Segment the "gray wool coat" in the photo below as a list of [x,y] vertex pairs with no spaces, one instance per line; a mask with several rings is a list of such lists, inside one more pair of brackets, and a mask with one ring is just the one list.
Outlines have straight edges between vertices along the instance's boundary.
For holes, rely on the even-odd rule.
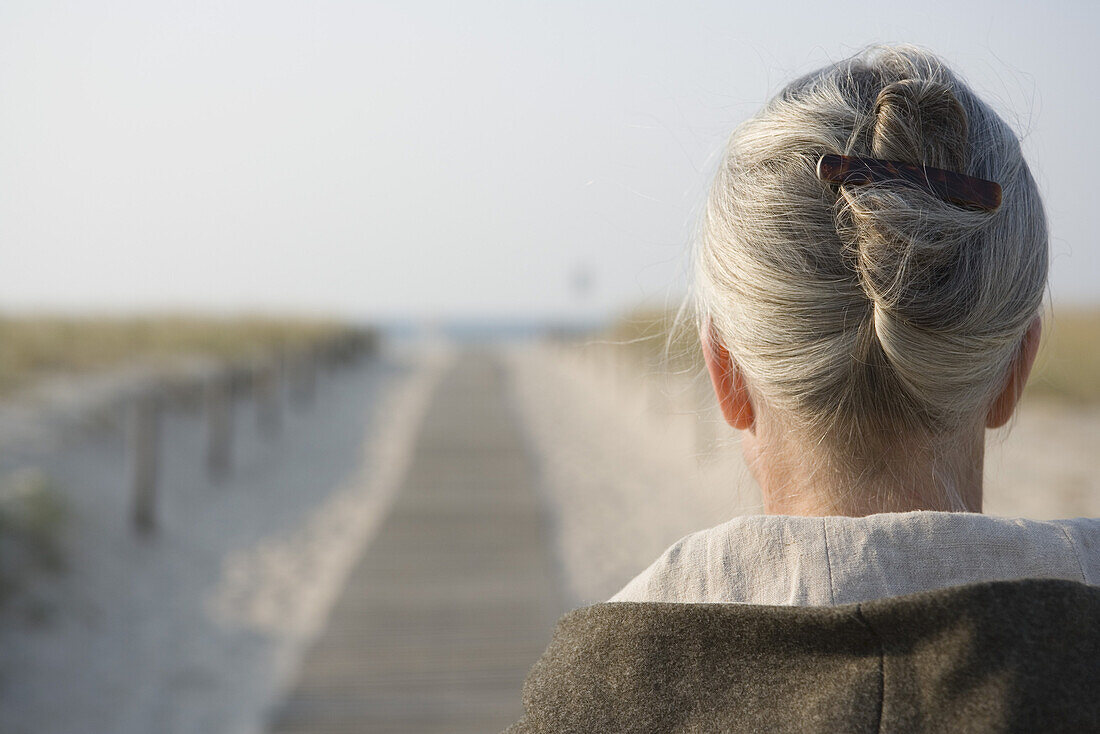
[[506,734],[659,732],[1100,732],[1100,588],[1069,580],[1025,579],[960,585],[891,598],[834,606],[782,606],[751,604],[609,602],[578,609],[561,618],[548,648],[532,669],[523,688],[525,714]]

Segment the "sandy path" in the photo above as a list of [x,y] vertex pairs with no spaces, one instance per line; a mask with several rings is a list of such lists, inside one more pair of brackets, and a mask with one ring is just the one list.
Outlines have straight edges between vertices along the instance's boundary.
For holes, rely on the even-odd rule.
[[[556,550],[576,604],[606,600],[678,538],[740,514],[760,512],[759,489],[742,461],[734,432],[723,425],[713,410],[698,407],[711,404],[706,384],[686,376],[667,378],[645,373],[635,364],[614,357],[614,347],[545,346],[512,350],[509,360],[513,393],[541,473],[541,485],[553,520]],[[986,513],[1044,519],[1100,515],[1100,408],[1072,408],[1042,402],[1024,403],[1010,430],[991,435],[986,464]]]
[[122,463],[123,439],[117,430],[105,430],[56,452],[6,452],[4,466],[33,465],[45,472],[67,499],[72,517],[65,538],[69,561],[65,574],[42,579],[6,608],[0,632],[0,731],[13,733],[255,732],[281,692],[306,642],[315,634],[344,577],[376,525],[402,475],[426,399],[446,360],[445,354],[389,353],[327,376],[319,384],[316,404],[306,412],[288,415],[282,435],[268,442],[258,437],[250,405],[239,404],[234,475],[221,486],[210,486],[204,475],[202,419],[196,414],[173,413],[165,420],[160,529],[154,538],[142,539],[129,532]]

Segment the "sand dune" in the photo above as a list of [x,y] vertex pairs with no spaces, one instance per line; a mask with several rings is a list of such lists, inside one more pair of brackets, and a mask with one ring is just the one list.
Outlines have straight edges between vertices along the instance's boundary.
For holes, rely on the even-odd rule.
[[235,473],[216,487],[206,481],[201,416],[180,411],[167,415],[163,433],[164,457],[158,531],[151,537],[138,537],[129,529],[120,432],[108,427],[57,448],[52,440],[5,452],[4,465],[34,465],[47,475],[66,499],[71,517],[64,540],[69,562],[63,576],[41,578],[4,609],[0,637],[0,731],[18,733],[256,732],[293,670],[304,646],[319,627],[344,576],[378,523],[399,480],[428,395],[446,355],[389,352],[346,370],[333,372],[319,383],[316,403],[309,411],[288,415],[281,435],[269,441],[257,435],[251,404],[239,403]]
[[[514,394],[542,472],[543,487],[553,520],[556,548],[577,604],[606,600],[682,535],[721,523],[734,515],[760,511],[759,490],[741,458],[736,435],[715,413],[705,380],[699,375],[668,376],[644,370],[627,356],[615,357],[616,349],[556,345],[513,351],[510,356]],[[1010,428],[990,434],[986,460],[985,511],[1002,516],[1044,519],[1100,515],[1100,408],[1025,401]]]

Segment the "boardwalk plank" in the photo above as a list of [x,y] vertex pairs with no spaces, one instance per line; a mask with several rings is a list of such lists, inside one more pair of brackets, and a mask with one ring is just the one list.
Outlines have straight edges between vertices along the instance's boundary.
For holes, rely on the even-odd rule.
[[563,610],[533,471],[507,400],[499,365],[487,354],[472,353],[462,356],[437,389],[417,443],[408,475],[379,533],[349,577],[326,628],[302,663],[297,684],[271,720],[273,734],[478,732],[498,732],[521,715],[520,690],[526,672],[547,643],[554,621]]

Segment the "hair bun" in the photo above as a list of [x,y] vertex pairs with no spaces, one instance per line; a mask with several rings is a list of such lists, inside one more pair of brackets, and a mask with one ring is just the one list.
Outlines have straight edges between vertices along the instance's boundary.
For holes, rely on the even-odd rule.
[[966,112],[949,85],[940,81],[924,79],[905,79],[888,84],[879,92],[875,101],[871,142],[872,156],[879,158],[964,172],[968,161],[968,121]]

